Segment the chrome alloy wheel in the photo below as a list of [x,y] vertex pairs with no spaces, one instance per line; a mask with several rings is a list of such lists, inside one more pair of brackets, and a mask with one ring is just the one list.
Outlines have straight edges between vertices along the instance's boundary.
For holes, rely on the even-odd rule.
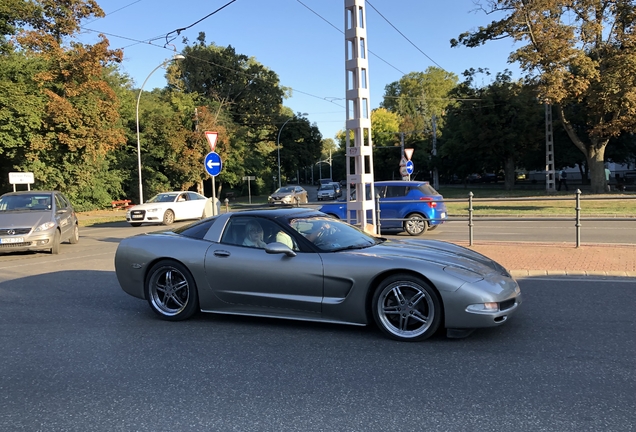
[[386,286],[380,293],[376,305],[376,315],[382,328],[391,335],[402,340],[414,340],[428,337],[427,332],[436,321],[436,302],[426,289],[413,281],[405,280],[398,280]]
[[150,278],[148,283],[149,295],[149,300],[154,309],[159,313],[167,317],[177,316],[186,309],[190,300],[190,294],[191,290],[187,278],[176,267],[169,265],[165,265],[155,269]]

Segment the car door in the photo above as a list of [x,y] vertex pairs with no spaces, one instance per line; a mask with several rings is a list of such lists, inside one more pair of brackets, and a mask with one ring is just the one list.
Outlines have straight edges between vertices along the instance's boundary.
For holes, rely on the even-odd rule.
[[202,217],[207,199],[203,196],[193,192],[187,192],[187,196],[188,200],[187,203],[188,215],[188,219],[196,219]]
[[380,195],[381,227],[390,229],[395,228],[401,228],[404,222],[400,220],[401,216],[401,209],[406,205],[404,202],[406,195],[407,187],[403,185],[386,185],[383,191]]
[[249,216],[233,216],[225,227],[221,242],[210,247],[205,258],[205,266],[208,283],[218,298],[226,303],[226,309],[236,312],[271,315],[274,310],[284,310],[286,315],[295,313],[299,316],[320,316],[323,297],[323,268],[321,256],[316,253],[298,251],[296,256],[292,257],[282,254],[268,254],[263,248],[243,246],[243,239],[246,234],[245,226],[252,220],[262,225],[265,240],[275,241],[276,233],[282,230],[292,237],[296,235],[289,230],[268,219]]
[[303,188],[299,187],[295,187],[295,195],[298,201],[298,203],[306,203],[307,201],[307,193]]
[[54,194],[55,206],[55,212],[54,217],[60,229],[61,233],[61,240],[63,241],[70,238],[72,227],[73,229],[72,218],[72,211],[70,206],[68,202],[58,193]]

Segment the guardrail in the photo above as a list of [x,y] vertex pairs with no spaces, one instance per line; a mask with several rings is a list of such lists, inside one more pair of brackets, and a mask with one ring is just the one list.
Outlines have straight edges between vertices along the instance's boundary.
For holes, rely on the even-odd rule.
[[[449,216],[444,219],[438,218],[430,219],[436,221],[440,220],[449,221],[467,221],[469,229],[469,245],[473,247],[475,211],[473,204],[477,202],[502,202],[525,201],[566,201],[570,200],[574,201],[575,217],[569,217],[562,216],[556,217],[525,217],[478,216],[478,220],[483,221],[574,221],[576,230],[576,248],[580,248],[581,223],[587,221],[632,221],[636,222],[636,217],[581,217],[581,201],[588,201],[613,200],[636,200],[636,196],[632,197],[615,197],[589,196],[581,197],[581,189],[577,189],[576,194],[574,198],[561,197],[531,197],[509,198],[475,198],[472,190],[468,195],[468,199],[453,199],[431,200],[433,202],[467,202],[468,206],[468,216]],[[375,205],[378,224],[378,230],[380,227],[380,217],[379,196],[377,196]],[[414,202],[413,200],[395,200],[391,203],[409,203]],[[383,220],[398,220],[403,221],[406,219],[386,218]]]

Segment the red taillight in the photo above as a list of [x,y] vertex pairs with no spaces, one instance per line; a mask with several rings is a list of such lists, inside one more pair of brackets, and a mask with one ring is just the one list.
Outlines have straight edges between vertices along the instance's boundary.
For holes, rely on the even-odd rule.
[[426,201],[428,201],[428,204],[430,208],[436,208],[437,206],[437,202],[433,201],[433,199],[429,197],[420,197],[419,200]]

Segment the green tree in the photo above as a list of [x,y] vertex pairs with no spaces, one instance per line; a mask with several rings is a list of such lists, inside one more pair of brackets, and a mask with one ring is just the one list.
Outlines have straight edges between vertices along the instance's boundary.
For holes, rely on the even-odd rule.
[[536,90],[511,79],[511,73],[507,71],[497,75],[494,82],[484,88],[472,88],[475,71],[468,71],[466,81],[458,92],[462,97],[456,106],[449,109],[440,156],[456,165],[457,169],[455,173],[465,176],[473,172],[495,172],[504,171],[505,187],[509,191],[514,187],[516,167],[523,163],[528,155],[544,146],[545,138],[544,115],[543,108],[535,102]]
[[23,9],[30,11],[30,15],[13,21],[22,24],[24,28],[15,27],[13,54],[2,57],[4,79],[15,74],[15,64],[25,65],[18,87],[8,90],[28,105],[22,108],[3,110],[5,124],[15,124],[12,130],[7,129],[14,159],[11,163],[15,169],[34,172],[38,187],[64,190],[79,209],[110,203],[111,195],[121,193],[119,177],[110,167],[113,161],[112,150],[124,143],[124,137],[118,111],[118,100],[106,77],[112,72],[109,67],[121,61],[122,52],[109,49],[107,40],[103,39],[95,45],[85,45],[72,42],[68,45],[64,42],[78,32],[81,19],[104,15],[94,1],[68,0],[64,2],[40,0],[30,2]]
[[[636,40],[636,5],[633,0],[600,1],[596,0],[489,0],[478,3],[487,12],[503,12],[505,17],[475,31],[462,34],[457,40],[451,40],[451,45],[478,46],[490,40],[510,37],[523,45],[510,55],[510,61],[517,61],[527,73],[529,79],[538,85],[540,99],[554,104],[564,128],[572,141],[586,157],[589,166],[592,192],[601,194],[604,190],[604,158],[606,148],[611,139],[636,128]],[[574,124],[571,117],[573,111],[577,111],[585,118],[581,124]]]

